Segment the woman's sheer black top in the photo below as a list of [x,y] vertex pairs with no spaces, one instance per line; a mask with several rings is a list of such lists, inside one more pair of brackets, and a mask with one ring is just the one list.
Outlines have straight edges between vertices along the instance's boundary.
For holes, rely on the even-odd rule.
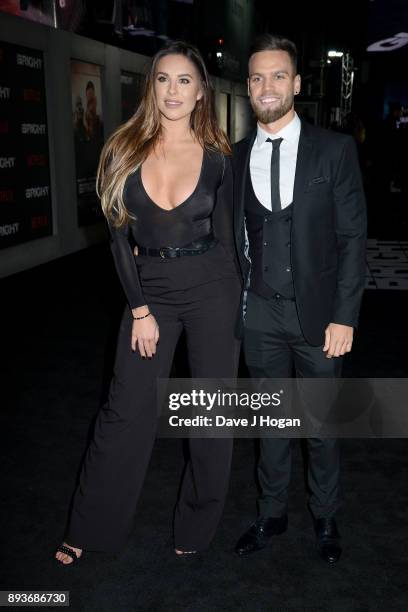
[[[201,237],[213,232],[228,252],[229,259],[235,259],[235,251],[233,235],[232,195],[233,187],[231,158],[219,152],[204,152],[201,170],[196,187],[190,196],[174,209],[166,210],[157,205],[148,195],[141,180],[140,168],[128,176],[124,188],[123,197],[126,208],[134,218],[132,222],[118,229],[109,224],[111,239],[111,249],[117,271],[130,308],[134,308],[147,304],[139,274],[133,249],[136,245],[154,248],[169,247],[182,247]],[[184,256],[185,260],[197,260],[202,256],[194,257]],[[211,271],[206,274],[211,276]],[[217,273],[219,279],[219,269]]]

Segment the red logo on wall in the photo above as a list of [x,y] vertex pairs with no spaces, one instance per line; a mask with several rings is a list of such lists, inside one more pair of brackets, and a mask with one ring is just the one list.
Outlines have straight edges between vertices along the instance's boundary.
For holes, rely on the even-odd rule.
[[41,216],[32,217],[31,220],[31,228],[34,230],[45,227],[47,227],[48,223],[48,216],[46,215],[39,215]]
[[0,190],[0,202],[9,202],[9,203],[14,201],[14,190],[12,189],[4,189]]
[[47,165],[48,157],[44,154],[40,154],[32,153],[27,155],[26,162],[27,166],[30,167],[36,166],[43,167]]
[[39,90],[30,88],[24,88],[23,91],[23,101],[40,102],[41,100],[41,93]]

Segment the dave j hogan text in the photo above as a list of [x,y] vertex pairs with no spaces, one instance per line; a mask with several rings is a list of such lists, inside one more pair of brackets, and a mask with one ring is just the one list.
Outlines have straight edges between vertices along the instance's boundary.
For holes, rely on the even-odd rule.
[[280,418],[272,417],[268,415],[262,415],[254,414],[251,419],[240,417],[226,417],[222,415],[218,415],[211,417],[200,415],[191,418],[185,417],[181,417],[177,415],[171,415],[169,418],[169,425],[172,427],[187,427],[200,428],[223,427],[233,428],[250,427],[271,427],[281,429],[289,427],[292,428],[301,427],[301,419]]

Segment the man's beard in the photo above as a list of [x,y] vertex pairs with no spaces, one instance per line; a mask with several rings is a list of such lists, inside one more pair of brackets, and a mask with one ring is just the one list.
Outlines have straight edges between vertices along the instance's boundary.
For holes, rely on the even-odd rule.
[[258,121],[263,124],[267,124],[274,123],[285,115],[292,109],[294,97],[293,96],[284,100],[282,104],[278,106],[273,108],[269,108],[262,110],[251,100],[251,105],[254,112],[256,116]]

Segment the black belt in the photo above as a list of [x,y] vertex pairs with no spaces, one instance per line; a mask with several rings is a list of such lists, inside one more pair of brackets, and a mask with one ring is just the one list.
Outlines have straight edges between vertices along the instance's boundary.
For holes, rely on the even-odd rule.
[[157,256],[164,258],[174,258],[186,255],[198,255],[203,253],[215,246],[218,242],[213,233],[207,235],[200,238],[188,245],[181,247],[168,247],[154,248],[138,246],[138,255]]

